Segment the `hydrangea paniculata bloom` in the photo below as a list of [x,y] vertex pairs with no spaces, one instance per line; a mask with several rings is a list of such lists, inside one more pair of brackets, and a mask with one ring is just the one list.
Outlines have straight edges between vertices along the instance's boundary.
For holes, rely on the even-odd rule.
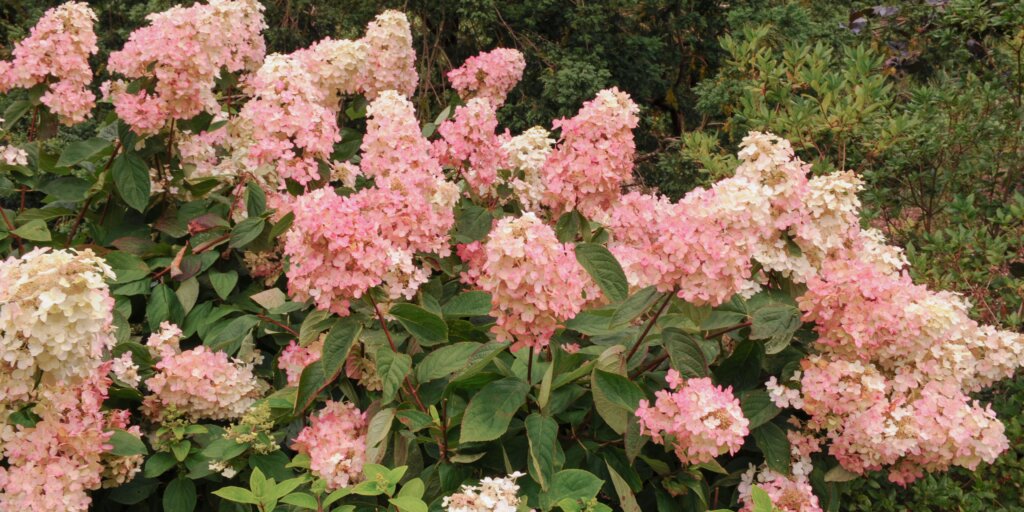
[[95,96],[89,88],[93,75],[87,58],[98,51],[96,36],[93,29],[97,17],[86,3],[71,1],[48,10],[31,31],[29,37],[17,43],[12,52],[14,59],[9,62],[0,61],[0,94],[16,87],[28,89],[38,84],[48,83],[48,90],[39,98],[64,124],[71,125],[84,121],[90,114],[95,104]]
[[33,427],[18,425],[0,429],[0,448],[6,463],[0,470],[0,508],[5,510],[85,512],[92,503],[87,491],[98,489],[107,482],[117,486],[131,479],[141,468],[143,456],[120,457],[110,454],[113,447],[109,442],[113,429],[125,430],[136,436],[141,436],[138,426],[128,426],[129,410],[103,411],[102,404],[107,397],[110,381],[106,376],[110,365],[100,365],[92,370],[88,377],[75,383],[62,382],[42,389],[32,410],[40,419]]
[[752,466],[742,477],[738,488],[740,496],[739,500],[743,505],[740,512],[751,512],[755,509],[751,493],[754,485],[758,486],[768,494],[774,508],[782,512],[823,512],[818,499],[815,494],[808,478],[799,476],[787,476],[768,469],[757,470]]
[[447,76],[452,86],[465,101],[471,98],[485,98],[498,108],[503,104],[507,95],[521,79],[526,65],[525,59],[522,53],[514,49],[498,48],[488,52],[484,52],[469,58],[459,67],[448,72]]
[[310,456],[310,469],[318,476],[326,480],[328,489],[336,489],[348,486],[361,480],[365,459],[367,426],[366,415],[350,403],[328,401],[325,407],[309,419],[311,423],[300,432],[291,447],[298,452]]
[[366,59],[363,65],[364,72],[360,79],[360,90],[370,99],[376,98],[382,91],[393,90],[405,96],[412,96],[419,81],[415,65],[415,51],[412,46],[411,28],[408,19],[403,12],[388,10],[377,16],[368,26],[365,36],[360,40],[366,47]]
[[28,164],[28,153],[22,149],[15,146],[5,145],[0,147],[0,158],[6,165],[13,166],[24,166]]
[[519,218],[507,217],[497,222],[483,246],[481,257],[470,258],[473,275],[480,276],[474,280],[479,288],[490,293],[492,297],[492,315],[498,319],[493,329],[499,341],[513,341],[512,351],[527,347],[541,348],[548,345],[551,337],[560,324],[576,316],[587,301],[598,297],[600,292],[576,259],[572,245],[559,242],[553,229],[532,213],[526,213]]
[[154,367],[156,374],[144,382],[151,393],[144,400],[143,408],[150,418],[156,420],[161,418],[165,409],[171,408],[193,420],[207,419],[220,420],[240,418],[251,405],[262,396],[266,385],[253,374],[251,366],[230,358],[226,353],[213,350],[202,345],[189,350],[180,351],[178,337],[182,333],[177,327],[165,322],[161,327],[161,331],[152,335],[146,345],[159,353],[160,359]]
[[576,209],[589,216],[612,205],[621,196],[621,186],[631,179],[634,161],[635,146],[632,130],[637,126],[639,109],[627,94],[615,88],[600,91],[594,100],[586,102],[574,118],[555,120],[553,126],[561,131],[559,143],[551,153],[542,170],[546,193],[545,204],[557,214]]
[[139,134],[154,134],[167,122],[174,119],[189,119],[203,111],[220,112],[213,90],[222,70],[233,72],[254,69],[264,58],[265,46],[261,31],[265,26],[262,4],[255,0],[211,0],[206,4],[197,3],[189,7],[174,7],[166,11],[148,15],[149,25],[133,31],[123,49],[112,53],[109,59],[109,69],[131,79],[155,78],[152,91],[127,92],[127,83],[121,81],[111,82],[106,88],[119,116]]
[[458,493],[445,497],[442,501],[442,506],[446,512],[517,512],[523,500],[519,496],[519,486],[515,481],[525,474],[518,472],[514,472],[506,477],[499,478],[485,477],[475,486],[463,485]]
[[323,340],[319,339],[306,346],[302,346],[293,341],[282,351],[278,359],[278,368],[284,371],[286,375],[287,385],[292,386],[298,384],[303,370],[310,364],[316,361],[320,360],[323,346]]
[[544,185],[541,170],[556,141],[550,137],[551,133],[542,127],[532,127],[521,134],[513,137],[503,142],[502,147],[508,158],[508,165],[515,173],[510,177],[509,186],[525,211],[539,211],[544,197]]
[[88,249],[80,251],[37,248],[18,258],[12,256],[0,264],[0,402],[25,398],[40,373],[44,383],[68,380],[72,382],[90,375],[100,363],[103,353],[113,345],[113,303],[106,281],[115,277],[107,263]]
[[716,387],[709,378],[684,380],[676,370],[671,369],[666,378],[672,390],[663,390],[656,392],[657,399],[653,405],[646,400],[641,401],[636,413],[640,423],[641,433],[650,435],[654,442],[671,446],[680,460],[686,464],[700,464],[726,452],[735,453],[742,446],[744,437],[749,433],[749,422],[742,412],[739,401],[733,394],[731,388]]
[[494,186],[498,178],[498,170],[505,167],[508,159],[503,147],[501,138],[495,133],[498,123],[494,106],[487,99],[473,98],[466,105],[457,107],[453,118],[447,120],[438,127],[438,133],[443,137],[434,142],[433,150],[441,162],[459,169],[469,186],[480,196],[486,196]]

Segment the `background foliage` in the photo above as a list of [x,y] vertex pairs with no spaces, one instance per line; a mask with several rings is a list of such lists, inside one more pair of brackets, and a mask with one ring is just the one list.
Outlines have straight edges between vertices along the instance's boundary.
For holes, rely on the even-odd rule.
[[[1024,74],[1022,70],[1024,1],[930,0],[892,3],[751,1],[719,2],[695,0],[612,0],[600,2],[457,0],[384,1],[266,0],[269,50],[287,52],[327,36],[352,37],[381,9],[397,6],[412,15],[422,80],[416,99],[421,114],[431,119],[446,103],[442,73],[476,52],[498,46],[516,47],[527,55],[527,73],[501,113],[503,123],[514,132],[572,113],[598,90],[616,84],[643,106],[638,137],[641,183],[675,197],[736,167],[732,156],[739,138],[750,129],[769,130],[792,140],[800,155],[822,173],[831,171],[833,163],[858,171],[869,183],[863,201],[874,225],[908,250],[916,280],[965,293],[974,301],[977,318],[1020,331],[1024,322],[1024,197],[1021,189],[1024,182]],[[1024,382],[1009,382],[985,394],[1005,421],[1013,448],[991,467],[928,476],[905,491],[879,479],[854,484],[842,502],[852,510],[1024,510],[1021,411]],[[102,56],[121,46],[131,29],[142,24],[143,16],[177,3],[163,0],[96,0]],[[54,1],[8,0],[0,4],[0,42],[17,41]],[[47,144],[58,145],[95,129],[95,120],[65,131]],[[93,63],[104,76],[102,58]]]

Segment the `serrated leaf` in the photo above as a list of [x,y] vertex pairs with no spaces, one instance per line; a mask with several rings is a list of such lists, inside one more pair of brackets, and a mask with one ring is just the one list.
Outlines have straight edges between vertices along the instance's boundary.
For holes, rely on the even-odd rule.
[[768,467],[777,472],[786,475],[790,474],[791,454],[789,441],[784,430],[773,423],[767,423],[755,429],[751,429],[757,447],[763,452]]
[[620,325],[628,324],[637,318],[650,308],[658,299],[660,295],[654,286],[650,286],[639,291],[628,298],[618,307],[612,315],[610,321],[610,326],[614,327]]
[[118,193],[128,206],[143,213],[148,205],[151,191],[151,184],[148,166],[144,160],[134,152],[127,152],[116,157],[111,168],[111,175]]
[[473,342],[458,342],[437,349],[427,354],[416,366],[416,377],[419,382],[424,383],[447,376],[464,367],[467,361],[475,354],[484,349],[485,345]]
[[302,372],[299,382],[294,409],[294,413],[297,415],[305,411],[314,401],[321,390],[326,386],[323,368],[321,361],[315,361],[307,366]]
[[463,317],[486,316],[490,313],[491,307],[491,295],[487,292],[475,290],[464,292],[455,296],[442,306],[442,312],[447,317]]
[[754,429],[768,422],[780,413],[780,409],[773,403],[768,393],[764,390],[757,389],[745,392],[741,396],[741,407],[745,417],[750,421],[749,428]]
[[800,310],[793,306],[781,304],[774,304],[757,309],[752,315],[750,338],[756,340],[765,340],[765,352],[770,355],[778,353],[788,347],[794,335],[802,324]]
[[88,159],[93,156],[112,146],[111,141],[100,138],[91,138],[84,140],[76,141],[68,143],[65,147],[56,163],[56,167],[70,167],[83,161]]
[[343,369],[351,348],[362,332],[362,324],[355,319],[348,317],[335,322],[324,339],[321,358],[325,375],[329,377],[338,375]]
[[166,284],[160,284],[153,289],[146,307],[146,317],[150,330],[154,332],[158,330],[161,323],[165,321],[169,321],[177,325],[181,324],[184,318],[184,310],[175,293]]
[[384,346],[379,349],[376,356],[376,363],[378,375],[381,380],[382,390],[382,401],[385,403],[391,402],[403,384],[406,377],[411,370],[412,365],[412,361],[410,356],[406,354],[393,352],[390,347]]
[[684,378],[696,378],[707,377],[710,373],[704,352],[694,335],[675,328],[667,328],[662,331],[662,340],[671,360],[672,365]]
[[447,325],[441,318],[418,306],[407,303],[394,304],[389,313],[398,320],[407,331],[418,339],[423,345],[428,346],[447,341],[448,331]]
[[525,402],[530,386],[524,381],[513,378],[505,378],[488,384],[472,397],[465,411],[460,438],[461,443],[489,441],[496,439],[505,433],[514,415]]
[[603,246],[592,243],[576,244],[575,252],[577,260],[594,280],[609,299],[614,302],[624,301],[628,296],[628,283],[622,267],[608,249]]
[[552,479],[552,484],[548,491],[540,495],[541,509],[548,510],[555,504],[564,500],[581,501],[587,501],[595,497],[605,482],[591,473],[580,469],[567,469],[558,472]]

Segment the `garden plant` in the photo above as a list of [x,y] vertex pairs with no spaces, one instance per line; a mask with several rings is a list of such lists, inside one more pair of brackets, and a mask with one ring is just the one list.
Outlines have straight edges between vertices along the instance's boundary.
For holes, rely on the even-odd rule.
[[[422,84],[412,17],[399,10],[382,10],[353,38],[327,37],[288,53],[267,52],[265,7],[255,0],[209,0],[149,14],[116,49],[101,53],[93,7],[72,1],[47,10],[0,64],[0,93],[8,94],[0,128],[0,480],[0,511],[168,510],[465,511],[731,510],[804,512],[841,509],[844,492],[880,478],[900,487],[947,472],[982,469],[1015,443],[993,407],[977,398],[1024,366],[1024,341],[1011,292],[975,286],[966,295],[939,289],[944,265],[976,266],[971,253],[925,257],[886,242],[886,234],[909,238],[916,225],[940,223],[935,201],[911,197],[902,211],[860,202],[866,183],[886,182],[884,157],[915,150],[903,135],[926,124],[899,124],[877,51],[856,47],[840,58],[824,47],[774,54],[764,27],[722,38],[726,66],[696,89],[700,108],[737,114],[725,133],[704,126],[674,141],[684,148],[657,168],[684,160],[700,162],[699,185],[668,196],[637,177],[642,106],[615,84],[590,94],[566,116],[511,131],[498,119],[535,120],[521,111],[502,111],[531,64],[521,50],[496,46],[452,65],[432,86],[441,104],[426,106],[415,93]],[[993,193],[960,201],[959,212],[983,203],[1005,222],[993,247],[1010,247],[1024,217],[1024,199],[1012,192],[1019,167],[995,166]],[[941,165],[932,184],[951,194],[964,188],[965,176]],[[899,187],[878,186],[866,196],[888,206]],[[987,262],[1011,274],[1011,257],[994,249]],[[869,144],[869,129],[887,124],[882,151]],[[971,301],[986,305],[980,321]]]

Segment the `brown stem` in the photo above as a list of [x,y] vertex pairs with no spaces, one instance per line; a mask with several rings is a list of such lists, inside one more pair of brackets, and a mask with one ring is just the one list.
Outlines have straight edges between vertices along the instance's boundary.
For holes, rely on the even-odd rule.
[[625,359],[626,364],[633,357],[648,334],[656,321],[666,308],[671,300],[673,292],[669,292],[661,305],[654,315],[649,320],[644,330],[635,342]]
[[24,242],[19,236],[14,233],[15,228],[13,224],[8,217],[1,205],[0,207],[0,215],[5,223],[10,235],[15,239],[18,244],[19,249],[21,254],[25,254]]
[[224,241],[230,238],[230,233],[226,233],[214,239],[208,241],[198,246],[194,249],[193,254],[197,255],[207,251]]
[[704,338],[709,340],[730,332],[744,328],[752,325],[752,321],[746,321],[741,323],[718,331],[710,332],[705,334]]
[[23,185],[20,188],[20,201],[19,214],[25,210],[26,206],[26,195],[28,191],[27,186]]
[[65,249],[70,246],[80,226],[86,212],[91,204],[93,198],[89,197],[85,202],[80,210],[68,235],[65,245]]
[[669,358],[669,354],[664,354],[657,358],[650,364],[642,368],[637,370],[630,376],[630,381],[645,373],[652,370]]
[[270,323],[279,327],[283,329],[293,336],[297,338],[299,337],[299,333],[285,324],[266,316],[262,314],[255,315],[260,319]]

